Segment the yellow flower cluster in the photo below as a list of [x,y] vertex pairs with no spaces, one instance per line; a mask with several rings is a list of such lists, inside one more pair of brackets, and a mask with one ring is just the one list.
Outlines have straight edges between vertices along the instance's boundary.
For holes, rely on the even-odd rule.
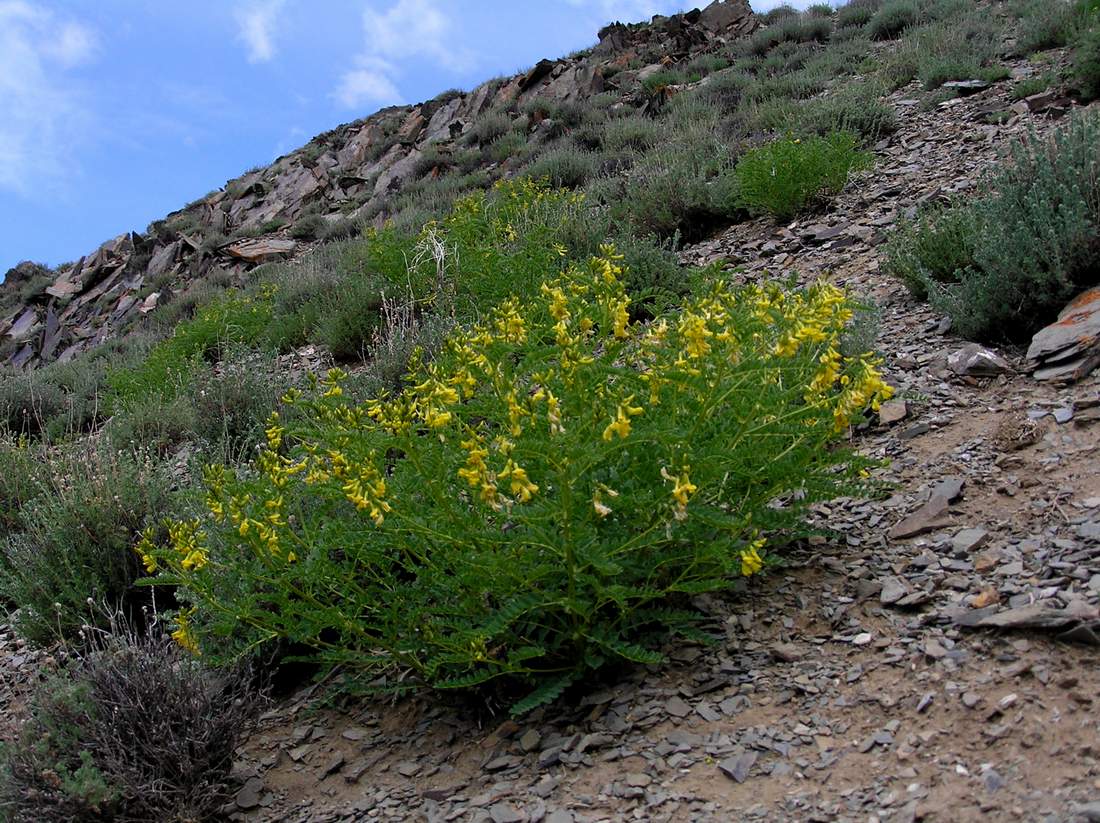
[[204,544],[206,537],[200,526],[200,522],[196,519],[187,520],[169,523],[169,541],[180,559],[180,566],[185,572],[200,569],[206,566],[209,558]]
[[674,475],[665,468],[661,468],[661,475],[665,480],[673,483],[673,488],[671,493],[674,503],[674,518],[679,521],[687,519],[687,507],[691,497],[695,495],[698,490],[697,486],[690,481],[690,467],[685,465],[679,474]]
[[753,542],[740,552],[741,568],[741,572],[743,576],[751,576],[762,570],[764,566],[764,561],[759,552],[764,548],[766,540],[762,538]]
[[181,610],[176,617],[176,628],[171,634],[172,639],[185,650],[196,656],[201,656],[201,650],[190,624],[191,619],[197,610],[193,608],[188,610]]

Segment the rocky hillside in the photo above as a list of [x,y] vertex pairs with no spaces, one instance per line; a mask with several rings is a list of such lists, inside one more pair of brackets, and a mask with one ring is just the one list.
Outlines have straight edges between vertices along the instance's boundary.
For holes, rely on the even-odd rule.
[[[561,120],[570,105],[614,92],[617,105],[642,108],[658,104],[660,95],[675,92],[666,85],[643,85],[664,70],[716,51],[759,26],[746,0],[716,0],[706,8],[634,25],[616,23],[600,30],[598,46],[577,55],[556,60],[542,60],[524,74],[488,81],[470,92],[448,92],[428,102],[388,109],[317,136],[301,149],[228,182],[225,186],[152,224],[146,232],[123,234],[55,273],[26,263],[10,271],[0,289],[4,362],[20,370],[70,358],[134,327],[142,319],[217,269],[235,276],[258,264],[297,255],[313,241],[354,234],[365,224],[380,225],[391,213],[397,196],[419,180],[440,177],[462,161],[464,173],[482,171],[489,180],[515,173],[537,149],[559,137],[570,124]],[[513,156],[498,160],[479,150],[515,124],[531,150],[515,148]],[[505,115],[520,122],[497,123]]]
[[4,286],[12,369],[0,381],[0,598],[12,616],[0,629],[0,816],[18,820],[225,820],[270,823],[430,820],[511,823],[642,821],[1100,821],[1100,454],[1100,345],[1100,1],[872,0],[757,16],[730,0],[684,15],[604,29],[593,51],[347,126],[57,273],[24,263]]

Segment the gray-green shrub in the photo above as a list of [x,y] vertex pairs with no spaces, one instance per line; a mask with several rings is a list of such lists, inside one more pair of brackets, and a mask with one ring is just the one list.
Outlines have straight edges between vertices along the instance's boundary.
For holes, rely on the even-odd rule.
[[143,528],[160,522],[171,510],[168,478],[163,468],[149,457],[84,443],[55,456],[42,470],[48,476],[48,490],[24,505],[21,514],[23,532],[6,536],[0,544],[0,594],[19,609],[14,625],[22,636],[36,645],[45,646],[61,639],[76,640],[85,625],[107,627],[107,614],[119,611],[138,622],[149,592],[133,586],[143,572],[133,548]]
[[[980,339],[1025,339],[1054,318],[1070,297],[1100,281],[1100,160],[1095,149],[1100,143],[1100,114],[1079,115],[1049,138],[1032,137],[1014,146],[1011,155],[986,181],[984,195],[962,208],[975,223],[971,260],[960,254],[959,266],[946,283],[933,278],[958,251],[942,247],[958,243],[953,231],[940,238],[933,228],[914,252],[907,269],[921,282],[932,304],[952,317],[955,328],[965,336]],[[964,220],[957,215],[947,220]]]

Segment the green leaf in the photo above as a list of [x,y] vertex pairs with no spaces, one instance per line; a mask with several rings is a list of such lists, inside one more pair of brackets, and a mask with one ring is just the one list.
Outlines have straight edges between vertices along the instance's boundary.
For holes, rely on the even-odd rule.
[[569,672],[546,680],[532,692],[512,706],[510,710],[511,717],[519,717],[528,713],[538,707],[549,703],[555,700],[573,683],[578,679],[578,672]]

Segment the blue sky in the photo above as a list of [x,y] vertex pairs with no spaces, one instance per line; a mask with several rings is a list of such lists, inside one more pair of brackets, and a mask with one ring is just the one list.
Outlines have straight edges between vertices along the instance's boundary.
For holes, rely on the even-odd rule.
[[[77,258],[124,231],[145,229],[148,223],[224,184],[226,180],[306,143],[313,135],[369,114],[387,104],[423,101],[450,87],[468,89],[493,76],[510,73],[593,44],[600,25],[615,19],[632,22],[690,7],[682,0],[189,0],[0,0],[0,275],[20,260],[31,259],[53,265]],[[752,0],[757,12],[775,6],[779,0]]]

